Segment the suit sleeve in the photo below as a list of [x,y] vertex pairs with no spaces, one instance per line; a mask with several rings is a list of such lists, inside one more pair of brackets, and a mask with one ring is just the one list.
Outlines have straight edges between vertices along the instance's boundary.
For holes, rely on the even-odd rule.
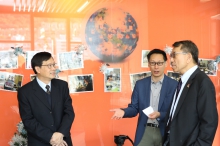
[[19,89],[17,94],[19,106],[19,110],[21,118],[26,130],[27,130],[29,134],[30,134],[34,137],[44,142],[49,143],[53,133],[49,128],[45,127],[38,122],[34,117],[28,100],[24,90]]
[[213,84],[209,78],[205,78],[202,82],[201,86],[199,87],[197,109],[200,122],[199,129],[200,129],[199,134],[197,138],[197,140],[194,145],[197,146],[207,146],[212,145],[212,143],[214,138],[218,123],[218,116],[216,104],[216,97],[215,88]]
[[132,93],[131,103],[127,105],[129,106],[128,107],[122,110],[126,111],[125,112],[124,116],[122,117],[125,118],[130,117],[134,117],[138,114],[139,108],[139,99],[138,95],[139,97],[138,90],[138,83],[136,82],[134,89]]
[[71,126],[75,117],[75,115],[72,104],[72,100],[69,94],[69,90],[68,85],[65,81],[65,85],[63,87],[64,95],[63,93],[64,107],[63,116],[62,121],[58,130],[58,132],[62,133],[64,136],[64,137],[68,136],[71,128]]

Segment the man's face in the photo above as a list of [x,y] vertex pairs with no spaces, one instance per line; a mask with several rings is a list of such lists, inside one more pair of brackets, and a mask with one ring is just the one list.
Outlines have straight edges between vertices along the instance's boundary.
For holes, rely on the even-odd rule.
[[55,71],[56,69],[54,59],[51,57],[49,60],[45,61],[43,61],[42,66],[38,67],[35,67],[38,74],[37,75],[40,80],[47,83],[52,79],[55,78]]
[[170,56],[171,58],[170,57],[171,64],[173,71],[178,73],[183,74],[185,73],[187,69],[186,70],[187,66],[187,60],[189,56],[187,55],[189,54],[180,49],[181,47],[180,45],[179,47],[173,48],[172,52]]
[[162,54],[152,54],[150,57],[149,61],[149,65],[148,65],[151,71],[151,75],[154,77],[162,77],[164,75],[164,71],[166,64],[166,62],[165,62]]

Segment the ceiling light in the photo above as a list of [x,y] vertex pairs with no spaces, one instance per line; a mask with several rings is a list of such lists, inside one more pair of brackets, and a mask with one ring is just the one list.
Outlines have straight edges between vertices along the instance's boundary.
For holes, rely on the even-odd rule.
[[89,3],[89,1],[86,1],[77,11],[78,13],[82,11]]

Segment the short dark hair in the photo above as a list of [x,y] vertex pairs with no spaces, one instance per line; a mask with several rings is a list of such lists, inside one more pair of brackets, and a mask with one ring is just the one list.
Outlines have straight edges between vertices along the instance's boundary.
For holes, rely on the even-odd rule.
[[163,55],[164,61],[167,61],[167,57],[165,51],[155,48],[156,49],[151,50],[148,54],[147,56],[148,60],[149,61],[152,54],[159,54]]
[[183,41],[178,41],[176,42],[171,46],[176,47],[182,46],[180,48],[180,49],[185,52],[188,53],[190,53],[191,54],[194,61],[194,63],[198,64],[198,59],[199,51],[197,47],[194,42],[193,42],[190,40],[181,40]]
[[35,74],[37,74],[37,70],[36,72],[35,68],[37,66],[41,67],[43,62],[43,61],[47,61],[48,60],[52,57],[51,53],[47,52],[38,52],[40,53],[36,53],[31,60],[31,65],[33,70]]

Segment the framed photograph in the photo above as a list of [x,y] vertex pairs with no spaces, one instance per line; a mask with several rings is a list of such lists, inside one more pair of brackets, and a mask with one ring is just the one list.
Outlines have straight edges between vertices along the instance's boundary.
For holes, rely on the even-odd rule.
[[133,91],[134,87],[136,83],[136,81],[140,80],[141,79],[145,78],[149,76],[151,76],[151,71],[146,71],[148,72],[143,72],[131,74],[130,75],[131,90]]
[[121,92],[121,69],[119,68],[107,68],[104,72],[104,91],[107,92]]
[[4,90],[8,91],[15,92],[22,86],[23,76],[23,75],[13,73],[5,72],[1,72],[0,70],[0,90]]
[[83,75],[69,75],[68,77],[68,81],[70,93],[74,93],[78,92],[76,93],[81,92],[79,93],[86,92],[92,92],[94,91],[93,80],[93,74],[85,74]]
[[214,61],[216,60],[210,59],[199,58],[199,62],[198,65],[201,71],[205,72],[208,76],[217,76],[217,66],[218,64]]
[[147,68],[148,66],[148,61],[147,56],[150,51],[151,50],[142,50],[141,64],[141,67]]
[[167,76],[177,81],[179,81],[180,77],[181,77],[179,73],[176,73],[172,71],[167,71]]
[[32,69],[31,64],[31,60],[36,53],[41,52],[39,51],[27,51],[25,55],[26,56],[26,60],[25,69]]
[[69,70],[81,68],[84,68],[83,55],[84,54],[79,54],[75,51],[70,51],[72,52],[64,52],[58,53],[57,58],[58,56],[58,65],[60,70]]
[[18,67],[18,56],[17,56],[12,52],[14,51],[0,51],[0,69],[17,69]]

